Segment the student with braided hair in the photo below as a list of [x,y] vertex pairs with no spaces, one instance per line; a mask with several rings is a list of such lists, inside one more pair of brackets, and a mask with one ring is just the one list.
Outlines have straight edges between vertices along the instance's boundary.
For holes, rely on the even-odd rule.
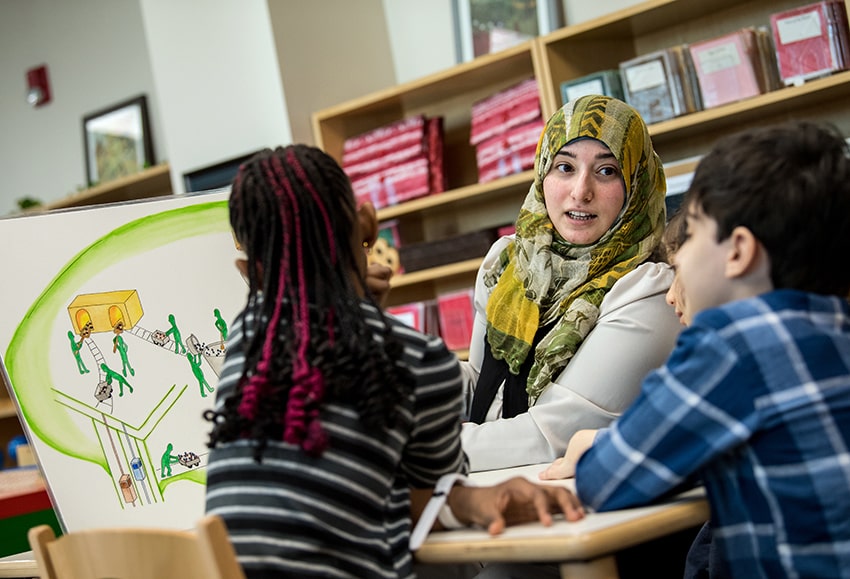
[[357,206],[347,177],[333,159],[314,147],[295,145],[259,153],[241,167],[234,181],[229,204],[232,229],[247,258],[238,264],[249,285],[246,306],[231,326],[214,410],[205,415],[212,423],[205,507],[224,519],[247,577],[413,577],[412,551],[438,518],[436,529],[476,523],[496,534],[507,524],[537,519],[550,524],[550,511],[561,511],[571,521],[583,516],[575,497],[564,488],[538,486],[520,478],[496,486],[472,488],[459,483],[468,466],[460,445],[461,377],[458,361],[439,338],[424,336],[381,312],[367,289],[365,245],[373,244],[378,230],[373,206]]

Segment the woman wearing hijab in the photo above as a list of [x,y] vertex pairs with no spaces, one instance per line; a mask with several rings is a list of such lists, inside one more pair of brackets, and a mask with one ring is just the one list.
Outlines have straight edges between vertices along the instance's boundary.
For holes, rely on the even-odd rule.
[[668,266],[651,260],[664,232],[666,184],[662,165],[653,148],[645,123],[632,107],[612,97],[589,95],[567,103],[548,120],[537,146],[534,181],[517,218],[516,234],[496,241],[479,270],[475,292],[475,320],[468,362],[464,366],[469,421],[463,426],[462,441],[473,471],[549,462],[564,454],[568,441],[577,430],[603,428],[622,412],[637,395],[642,377],[665,360],[674,344],[680,325],[664,299],[674,275]]

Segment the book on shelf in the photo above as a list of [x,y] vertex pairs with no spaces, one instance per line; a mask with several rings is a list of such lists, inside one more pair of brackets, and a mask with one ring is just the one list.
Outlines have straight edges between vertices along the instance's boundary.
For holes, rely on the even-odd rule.
[[371,201],[377,209],[433,193],[443,192],[446,186],[443,165],[443,128],[442,117],[427,117],[423,115],[417,115],[344,140],[342,166],[351,181],[358,202]]
[[400,305],[387,307],[386,312],[392,315],[410,327],[422,333],[434,336],[439,336],[440,332],[437,300],[426,300]]
[[847,69],[850,62],[848,23],[845,2],[833,0],[827,0],[776,13],[769,16],[780,78],[787,85],[799,84],[809,79],[827,75],[837,71]]
[[459,350],[468,348],[471,340],[474,317],[474,288],[469,288],[463,290],[442,294],[437,297],[437,307],[439,315],[440,334],[448,349],[453,350]]
[[475,146],[477,166],[480,183],[488,182],[529,169],[532,165],[537,142],[544,125],[542,115],[537,80],[528,79],[473,104],[471,112],[470,144]]
[[622,86],[621,74],[618,69],[613,69],[609,70],[603,70],[574,79],[562,82],[560,86],[563,105],[582,96],[596,94],[608,96],[623,100],[625,99]]
[[539,116],[536,120],[514,127],[503,133],[490,138],[480,143],[476,148],[476,158],[478,170],[479,182],[484,183],[527,170],[533,167],[537,144],[545,124]]
[[648,124],[660,122],[702,109],[700,94],[696,86],[692,60],[685,44],[649,53],[620,63],[619,67],[624,81],[624,90],[625,100],[637,110]]
[[749,27],[715,38],[690,44],[688,48],[694,65],[704,108],[710,108],[741,100],[768,92],[776,88],[775,75],[770,72],[772,51],[765,57],[764,49],[769,46],[764,40],[769,38],[768,30]]
[[378,209],[394,205],[430,194],[430,176],[427,156],[421,155],[396,165],[389,166],[377,172],[358,178],[351,179],[352,188],[358,203],[369,201]]
[[386,307],[386,312],[392,315],[410,327],[419,331],[425,334],[425,301],[421,302],[416,302],[395,306]]
[[521,125],[542,117],[539,92],[536,79],[532,78],[516,84],[504,90],[473,103],[471,110],[470,144],[475,146],[490,138],[503,133],[516,126]]

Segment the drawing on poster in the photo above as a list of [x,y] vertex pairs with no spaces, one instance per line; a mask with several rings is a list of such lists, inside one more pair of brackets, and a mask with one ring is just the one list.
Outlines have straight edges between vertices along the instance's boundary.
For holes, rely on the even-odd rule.
[[[226,194],[152,201],[0,221],[0,229],[22,242],[15,250],[32,253],[26,257],[38,288],[22,295],[4,287],[6,311],[0,323],[14,330],[0,342],[6,374],[23,422],[34,445],[58,513],[66,530],[112,525],[165,526],[189,529],[202,514],[209,424],[202,418],[203,411],[212,407],[216,384],[226,353],[227,324],[243,305],[246,285],[233,266],[235,248],[227,217]],[[35,240],[39,236],[63,241],[52,245]]]

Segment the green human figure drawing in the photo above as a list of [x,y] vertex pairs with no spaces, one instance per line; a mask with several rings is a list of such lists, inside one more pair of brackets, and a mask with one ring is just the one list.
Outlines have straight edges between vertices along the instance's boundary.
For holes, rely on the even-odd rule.
[[165,478],[168,476],[172,476],[172,464],[179,462],[179,457],[172,454],[173,448],[173,443],[167,443],[166,449],[161,458],[161,478]]
[[186,353],[186,348],[182,341],[182,337],[176,323],[175,316],[169,313],[168,320],[171,325],[170,329],[165,332],[166,337],[171,337],[175,344],[175,353]]
[[85,365],[82,359],[80,352],[82,347],[83,342],[82,338],[78,343],[76,340],[76,336],[71,330],[67,334],[70,342],[71,350],[76,360],[79,373],[82,374],[90,372]]
[[228,330],[227,324],[221,315],[219,309],[214,309],[215,322],[215,326],[218,330],[220,334],[221,338],[221,349],[224,350],[225,346],[225,342],[227,338]]
[[132,377],[136,373],[130,364],[127,355],[128,347],[120,333],[116,329],[116,335],[113,339],[113,352],[118,352],[121,358],[122,364],[122,373],[126,378],[128,369]]
[[112,385],[113,380],[117,381],[119,388],[119,397],[123,396],[125,385],[129,390],[131,394],[133,392],[133,388],[126,379],[119,373],[109,368],[106,363],[102,363],[100,367],[106,375],[105,380],[107,384]]
[[210,386],[206,380],[201,366],[202,358],[202,354],[193,354],[187,351],[186,356],[190,363],[194,375],[199,382],[200,393],[202,397],[207,397],[207,392],[213,392],[214,388]]

